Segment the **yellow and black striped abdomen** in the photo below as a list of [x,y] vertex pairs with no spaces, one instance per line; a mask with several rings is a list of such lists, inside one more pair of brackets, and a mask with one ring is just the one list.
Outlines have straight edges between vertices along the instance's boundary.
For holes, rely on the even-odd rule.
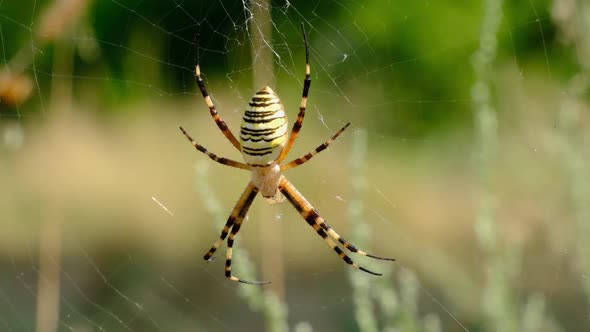
[[249,104],[251,108],[244,112],[240,133],[240,142],[244,159],[248,165],[265,166],[270,164],[278,158],[285,144],[287,132],[287,119],[282,105],[279,98],[270,87],[262,87],[252,98]]

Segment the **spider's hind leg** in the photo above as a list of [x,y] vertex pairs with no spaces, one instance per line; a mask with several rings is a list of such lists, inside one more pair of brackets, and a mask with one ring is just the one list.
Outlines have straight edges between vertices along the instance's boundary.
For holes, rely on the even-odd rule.
[[209,109],[211,116],[217,125],[224,135],[237,150],[241,152],[241,147],[239,142],[223,120],[222,120],[217,111],[207,90],[204,82],[201,76],[199,53],[199,36],[197,32],[194,39],[195,49],[195,74],[198,86],[200,90],[206,104]]

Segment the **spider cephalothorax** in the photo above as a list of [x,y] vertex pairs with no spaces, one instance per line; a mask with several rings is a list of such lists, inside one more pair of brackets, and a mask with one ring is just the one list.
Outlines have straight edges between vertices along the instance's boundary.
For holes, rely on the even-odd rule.
[[358,249],[332,229],[300,192],[282,175],[282,171],[302,164],[329,146],[350,124],[349,122],[328,140],[309,153],[288,163],[282,163],[293,145],[302,125],[306,108],[307,98],[311,82],[307,38],[302,25],[306,56],[306,72],[299,112],[290,134],[287,136],[288,124],[284,109],[279,98],[270,87],[264,86],[253,96],[249,104],[250,108],[244,112],[238,140],[228,128],[225,122],[220,118],[201,78],[199,60],[197,51],[195,72],[198,85],[212,116],[219,128],[236,149],[242,153],[245,163],[217,156],[192,139],[182,127],[179,128],[197,150],[207,155],[215,161],[225,165],[251,171],[251,179],[228,218],[219,238],[205,255],[204,259],[209,261],[226,237],[228,238],[226,257],[225,276],[231,280],[249,284],[266,284],[270,282],[246,281],[233,276],[231,272],[231,264],[233,243],[250,206],[259,192],[271,203],[282,202],[285,198],[291,203],[304,219],[345,262],[356,268],[371,274],[380,275],[355,264],[334,241],[339,242],[344,248],[354,253],[381,260],[395,260],[372,255]]

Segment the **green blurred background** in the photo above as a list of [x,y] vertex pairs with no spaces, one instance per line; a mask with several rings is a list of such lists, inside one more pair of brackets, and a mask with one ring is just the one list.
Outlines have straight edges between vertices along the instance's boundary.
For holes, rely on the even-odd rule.
[[[590,195],[588,83],[590,64],[590,5],[583,0],[477,1],[280,1],[0,0],[0,331],[430,331],[588,331],[590,327]],[[304,49],[299,23],[304,22],[311,51],[312,85],[305,124],[290,157],[298,157],[313,149],[349,121],[353,124],[328,150],[286,175],[339,233],[369,252],[398,259],[394,264],[351,255],[359,264],[385,274],[381,277],[370,276],[343,264],[288,203],[270,206],[261,198],[255,202],[234,247],[234,273],[245,279],[273,281],[268,287],[241,286],[224,279],[224,246],[210,264],[201,259],[216,237],[249,178],[249,173],[218,165],[194,150],[177,129],[180,124],[213,153],[237,160],[241,158],[215,126],[194,82],[195,32],[199,32],[202,73],[219,112],[235,133],[253,92],[268,84],[279,94],[291,120],[296,117],[304,74]]]

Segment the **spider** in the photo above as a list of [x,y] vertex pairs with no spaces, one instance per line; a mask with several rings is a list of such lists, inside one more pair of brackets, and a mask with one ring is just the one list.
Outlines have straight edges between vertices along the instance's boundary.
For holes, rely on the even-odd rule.
[[198,50],[198,34],[195,40],[196,47],[195,72],[198,86],[213,118],[220,130],[236,149],[242,153],[245,163],[217,156],[195,141],[191,137],[181,125],[180,130],[196,149],[218,163],[232,167],[251,171],[251,179],[228,218],[219,238],[203,257],[208,262],[222,243],[228,236],[225,269],[225,276],[230,280],[247,284],[262,285],[271,283],[267,281],[249,281],[233,276],[231,268],[232,258],[232,249],[235,238],[252,203],[259,192],[272,204],[281,202],[286,198],[306,221],[338,255],[344,261],[355,268],[374,275],[382,275],[358,265],[337,246],[336,241],[351,252],[376,259],[393,261],[396,259],[374,256],[359,249],[347,241],[331,228],[318,212],[281,172],[303,164],[328,147],[351,123],[346,124],[329,139],[312,151],[287,163],[282,163],[292,147],[301,128],[304,119],[308,94],[311,82],[308,44],[303,22],[301,26],[305,47],[306,65],[302,96],[297,119],[287,137],[287,120],[283,106],[277,94],[268,86],[261,88],[251,99],[249,104],[250,108],[244,112],[238,141],[219,115],[208,93],[201,75]]

